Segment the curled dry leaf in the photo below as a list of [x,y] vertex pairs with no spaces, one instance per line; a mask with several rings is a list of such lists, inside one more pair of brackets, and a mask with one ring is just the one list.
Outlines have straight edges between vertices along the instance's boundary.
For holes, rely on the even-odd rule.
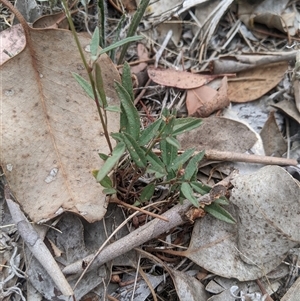
[[242,0],[244,1],[239,1],[238,14],[240,19],[250,30],[255,29],[260,29],[260,32],[254,31],[253,32],[255,35],[263,38],[267,35],[262,33],[262,24],[265,25],[263,31],[267,33],[267,30],[271,28],[275,28],[284,33],[288,33],[290,36],[294,36],[297,32],[297,28],[299,27],[299,13],[295,10],[291,9],[288,5],[289,0],[275,1],[271,0],[259,1],[258,0],[255,6],[251,1],[246,1]]
[[186,104],[189,116],[200,117],[207,117],[216,111],[224,108],[229,105],[229,100],[227,94],[227,76],[222,79],[221,85],[218,91],[208,86],[202,86],[195,89],[191,89],[187,91]]
[[163,69],[159,68],[149,67],[148,72],[149,77],[156,83],[161,85],[166,86],[174,87],[182,89],[193,89],[205,85],[211,81],[215,78],[221,75],[205,75],[195,74],[185,71],[180,71],[172,69]]
[[[98,156],[98,152],[109,153],[94,101],[88,97],[72,76],[72,71],[86,77],[86,73],[71,32],[57,29],[33,29],[26,26],[27,44],[21,53],[9,60],[1,66],[2,84],[2,154],[1,163],[14,195],[32,220],[36,222],[49,219],[67,210],[76,212],[91,222],[102,219],[106,211],[106,198],[100,186],[95,180],[92,174],[92,170],[101,166],[102,162]],[[104,84],[110,103],[118,104],[118,99],[113,86],[114,80],[120,80],[118,73],[110,59],[104,54],[98,62],[101,66],[105,84]],[[119,126],[118,119],[120,114],[108,112],[108,120],[109,132],[118,131]],[[91,43],[90,39],[79,35],[80,42],[84,50]],[[88,57],[90,54],[83,50]]]
[[239,103],[244,102],[255,100],[262,96],[269,91],[278,85],[278,84],[282,79],[288,67],[288,62],[280,62],[277,63],[261,66],[248,70],[237,73],[237,78],[229,80],[228,85],[228,96],[230,101]]
[[221,222],[208,215],[196,221],[194,228],[190,245],[186,252],[186,256],[202,267],[220,276],[228,278],[236,278],[242,281],[253,280],[264,276],[278,266],[291,248],[299,243],[300,239],[299,229],[300,225],[299,217],[300,203],[300,183],[289,175],[283,168],[276,166],[267,166],[250,175],[238,176],[231,182],[234,186],[230,200],[236,205],[225,207],[238,221],[237,226]]

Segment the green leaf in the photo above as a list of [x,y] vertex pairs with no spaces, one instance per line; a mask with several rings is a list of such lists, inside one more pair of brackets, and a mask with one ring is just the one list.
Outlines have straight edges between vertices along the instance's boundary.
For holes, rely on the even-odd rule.
[[106,5],[105,0],[99,0],[98,3],[99,10],[98,17],[99,18],[98,23],[100,27],[100,40],[99,45],[103,48],[105,47],[106,35],[106,15],[105,11],[106,9]]
[[198,127],[202,124],[202,120],[198,118],[188,117],[184,118],[177,118],[175,121],[175,122],[173,130],[173,135],[178,135],[192,130]]
[[142,168],[146,167],[147,163],[147,160],[145,155],[145,151],[139,146],[134,138],[130,135],[126,133],[122,133],[122,138],[130,155],[131,158],[135,163],[138,167]]
[[104,188],[102,192],[107,195],[111,195],[117,193],[116,189],[112,188]]
[[208,206],[205,206],[204,209],[207,212],[211,215],[220,220],[225,222],[233,224],[237,222],[236,221],[232,215],[226,210],[218,204],[217,204],[214,202]]
[[117,141],[123,141],[123,137],[121,133],[111,133],[110,136]]
[[139,199],[140,199],[141,202],[144,202],[150,200],[154,193],[155,189],[155,185],[152,183],[150,184],[149,184],[143,189]]
[[138,41],[144,38],[143,36],[132,36],[121,40],[107,47],[102,49],[99,53],[99,55],[101,55],[114,49],[127,44],[136,41]]
[[132,103],[134,100],[133,86],[132,83],[130,67],[128,63],[126,61],[123,66],[122,77],[122,85],[126,90],[130,96],[131,98]]
[[184,182],[184,183],[181,184],[180,189],[180,190],[184,197],[190,201],[195,207],[199,207],[199,203],[197,199],[195,198],[193,194],[193,190],[189,183]]
[[228,205],[229,203],[226,197],[224,196],[222,197],[221,197],[215,200],[214,201],[215,204],[224,205]]
[[106,188],[113,188],[113,184],[110,177],[106,175],[100,182],[101,185]]
[[152,171],[153,171],[157,174],[157,178],[159,178],[167,174],[167,172],[165,168],[163,163],[159,157],[151,151],[150,151],[147,156],[147,159],[150,164],[147,170],[151,172]]
[[92,170],[92,174],[94,178],[95,177],[96,178],[99,171],[100,170]]
[[195,192],[200,193],[198,194],[204,195],[210,192],[211,188],[211,187],[208,186],[196,181],[194,181],[190,183]]
[[168,169],[173,169],[175,171],[179,168],[183,166],[183,164],[187,162],[190,159],[194,152],[194,148],[186,150],[184,153],[183,153],[175,158],[173,162],[168,167]]
[[[137,141],[139,136],[140,128],[140,121],[138,112],[133,103],[130,96],[126,90],[120,83],[116,82],[115,81],[115,86],[116,90],[121,102],[121,123],[120,127],[123,132],[128,134],[130,135]],[[123,120],[122,118],[123,115]]]
[[173,145],[169,143],[164,139],[160,141],[160,145],[161,155],[163,162],[165,165],[166,166],[170,166],[171,164],[177,156],[177,154],[178,148]]
[[99,171],[96,178],[98,182],[102,181],[115,166],[125,151],[125,147],[124,143],[120,142],[115,146],[115,147],[113,150],[112,155],[108,158],[107,159],[100,170]]
[[172,137],[166,137],[166,141],[170,144],[177,148],[178,149],[180,148],[180,144],[176,138]]
[[92,36],[90,47],[91,55],[91,60],[93,61],[97,60],[98,56],[99,44],[100,39],[99,34],[99,30],[98,26],[97,26],[94,31],[93,35]]
[[106,108],[105,106],[105,111],[107,111],[121,113],[121,110],[119,106],[107,106]]
[[72,74],[73,76],[79,84],[87,94],[88,96],[94,100],[94,96],[93,91],[91,84],[78,74],[73,72]]
[[185,169],[184,178],[184,180],[190,181],[194,175],[198,170],[198,164],[202,159],[205,153],[206,152],[202,151],[195,155],[193,157],[189,162]]
[[95,64],[95,74],[96,88],[99,94],[101,99],[101,103],[99,105],[104,108],[108,107],[107,106],[107,101],[105,92],[104,87],[103,79],[100,66],[99,64]]
[[106,154],[102,153],[98,153],[99,157],[104,161],[105,161],[110,157]]
[[[134,15],[133,16],[128,30],[127,37],[130,37],[134,35],[144,14],[149,4],[150,0],[142,0]],[[126,44],[122,49],[119,57],[118,64],[121,64],[129,46],[129,44]]]
[[138,142],[140,146],[144,146],[148,144],[150,141],[158,136],[159,132],[158,130],[162,123],[162,119],[160,118],[159,118],[145,129],[141,132],[141,135],[138,141]]

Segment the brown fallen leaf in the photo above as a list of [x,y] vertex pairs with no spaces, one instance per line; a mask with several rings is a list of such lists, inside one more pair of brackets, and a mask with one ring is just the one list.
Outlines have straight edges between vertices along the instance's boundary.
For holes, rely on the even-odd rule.
[[203,86],[193,89],[187,90],[186,104],[189,116],[200,117],[207,117],[216,111],[224,108],[228,106],[230,102],[227,96],[227,76],[222,79],[221,85],[218,91],[208,86]]
[[[141,61],[145,60],[145,61],[149,59],[149,52],[147,48],[141,43],[138,43],[137,48],[137,55],[139,60]],[[147,63],[145,62],[140,62],[140,63],[131,67],[131,72],[137,74],[141,72],[147,67]]]
[[287,143],[283,137],[281,132],[277,125],[276,120],[274,115],[275,111],[271,111],[269,115],[268,119],[264,125],[260,133],[260,135],[262,139],[265,152],[266,155],[269,156],[281,157],[287,150]]
[[180,71],[172,69],[163,69],[159,68],[149,67],[148,70],[148,74],[152,81],[160,85],[174,87],[182,89],[193,89],[204,85],[208,83],[214,79],[223,75],[205,75],[195,74],[185,71]]
[[274,107],[278,109],[283,112],[290,117],[300,124],[300,112],[298,111],[295,103],[286,99],[284,100],[279,102],[279,103],[271,105]]
[[230,101],[240,103],[255,100],[262,96],[276,86],[282,79],[288,67],[288,62],[280,62],[277,63],[261,66],[248,70],[237,73],[237,77],[234,79],[228,81],[228,96]]
[[55,28],[68,29],[69,27],[68,21],[67,19],[64,11],[60,12],[55,14],[43,16],[37,19],[32,25],[33,28]]
[[[71,32],[58,29],[32,29],[25,24],[26,47],[16,56],[5,63],[1,66],[2,83],[2,149],[1,164],[14,195],[25,211],[33,221],[38,222],[52,218],[65,211],[72,211],[81,215],[90,222],[102,219],[106,211],[106,196],[102,193],[102,189],[92,176],[92,170],[101,167],[102,162],[99,158],[98,152],[109,153],[94,101],[88,97],[72,76],[72,71],[86,77],[86,73]],[[101,66],[105,89],[110,103],[118,104],[118,98],[113,86],[114,80],[120,80],[119,75],[112,62],[107,56],[103,55],[98,62]],[[109,112],[108,116],[109,132],[119,131],[119,114]],[[79,41],[87,58],[90,54],[85,51],[91,40],[79,35]]]

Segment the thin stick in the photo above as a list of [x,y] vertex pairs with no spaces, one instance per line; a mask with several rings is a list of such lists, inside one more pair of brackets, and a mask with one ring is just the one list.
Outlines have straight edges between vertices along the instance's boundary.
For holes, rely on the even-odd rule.
[[293,165],[295,166],[299,164],[297,160],[295,159],[291,159],[276,157],[266,156],[254,155],[246,154],[231,152],[226,152],[214,150],[205,150],[205,153],[204,158],[208,160],[227,161],[241,162],[254,163],[270,165]]
[[115,203],[123,206],[143,213],[153,217],[156,218],[160,219],[167,222],[169,221],[168,219],[162,216],[137,207],[126,203],[122,201],[115,197],[110,200],[110,203]]
[[[257,155],[246,154],[233,152],[227,152],[215,150],[205,150],[205,154],[204,157],[206,160],[215,161],[227,161],[240,162],[253,163],[269,165],[291,166],[295,166],[299,164],[298,160],[294,159],[290,159],[278,157],[265,156]],[[159,150],[153,150],[154,153],[159,154],[162,152]],[[199,153],[199,151],[197,151],[193,154],[195,155]],[[182,153],[185,151],[178,151],[178,153]]]

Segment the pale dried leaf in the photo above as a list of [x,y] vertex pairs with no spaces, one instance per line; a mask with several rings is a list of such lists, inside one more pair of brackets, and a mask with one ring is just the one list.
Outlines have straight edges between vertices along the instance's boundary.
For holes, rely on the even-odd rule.
[[290,117],[300,124],[300,112],[298,111],[296,106],[294,102],[288,101],[290,100],[285,99],[285,100],[273,105],[272,106],[278,109],[283,112]]
[[[250,1],[243,0],[239,1],[238,14],[240,18],[250,30],[254,28],[256,29],[260,29],[262,25],[265,25],[264,29],[271,28],[275,28],[285,33],[288,32],[288,34],[292,36],[295,35],[299,26],[299,17],[298,13],[288,6],[288,0],[278,1],[268,0],[257,2],[257,5],[253,5]],[[253,31],[256,36],[265,37],[261,32]]]
[[234,188],[230,200],[234,202],[235,206],[226,206],[227,210],[231,212],[239,221],[239,225],[231,225],[215,219],[210,216],[197,220],[194,227],[191,242],[186,256],[202,267],[215,274],[228,278],[236,278],[243,282],[264,276],[279,265],[289,249],[300,241],[299,230],[300,186],[284,169],[277,166],[267,166],[249,176],[238,176],[233,180]]
[[180,271],[176,270],[170,269],[172,272],[172,276],[179,299],[183,301],[187,300],[192,301],[205,301],[208,299],[209,295],[205,290],[205,288],[203,284],[198,280],[194,277],[190,276],[185,272]]
[[191,89],[199,87],[213,80],[217,76],[213,75],[205,75],[195,74],[188,72],[184,71],[180,71],[172,69],[164,69],[149,67],[148,72],[149,77],[156,83],[161,85],[166,86],[174,87],[184,89]]
[[17,54],[24,48],[25,44],[25,39],[23,30],[22,25],[18,24],[13,26],[12,27],[0,32],[0,41],[1,39],[0,48],[0,65],[4,63],[6,61],[11,57],[15,56]]
[[184,150],[195,147],[195,149],[199,151],[207,149],[212,149],[222,151],[245,152],[253,146],[257,139],[254,133],[244,124],[234,120],[219,117],[211,116],[211,117],[203,119],[203,123],[200,127],[178,136],[178,139],[181,145]]
[[[75,72],[87,77],[72,35],[69,31],[51,29],[47,30],[29,29],[31,40],[27,41],[27,47],[19,54],[1,66],[2,79],[2,119],[3,123],[2,132],[2,155],[1,162],[13,193],[31,219],[36,222],[51,218],[66,210],[78,213],[85,217],[90,222],[101,219],[106,211],[106,203],[101,186],[95,181],[91,170],[99,168],[103,164],[99,157],[98,152],[109,153],[94,101],[88,97],[72,76],[70,72]],[[118,73],[108,56],[102,55],[100,61],[109,103],[117,103],[118,99],[113,87],[114,80],[120,80]],[[109,112],[108,116],[110,132],[117,132],[119,127],[118,114]],[[88,38],[79,35],[81,46],[86,49],[90,42]]]
[[278,127],[274,114],[275,113],[274,111],[270,113],[269,117],[260,133],[260,135],[262,139],[265,152],[266,155],[269,156],[281,157],[287,150],[287,144],[284,138],[283,137],[281,132]]
[[280,62],[277,63],[261,66],[248,70],[237,73],[237,77],[235,79],[229,80],[228,85],[228,97],[231,102],[245,102],[255,100],[262,96],[276,86],[282,79],[288,67],[288,62]]

